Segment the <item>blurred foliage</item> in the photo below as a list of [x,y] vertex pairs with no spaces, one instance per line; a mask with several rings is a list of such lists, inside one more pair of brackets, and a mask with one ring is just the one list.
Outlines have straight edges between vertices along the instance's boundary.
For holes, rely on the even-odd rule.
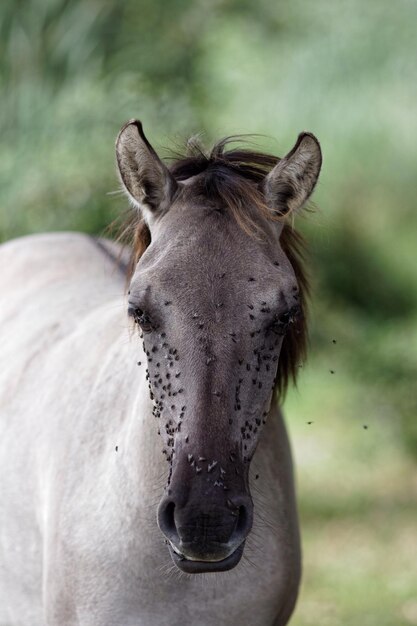
[[[140,117],[152,142],[160,148],[204,130],[207,142],[232,133],[260,133],[259,146],[281,155],[290,149],[301,129],[313,130],[323,144],[324,166],[314,202],[320,208],[297,222],[310,242],[313,289],[311,361],[300,384],[300,396],[317,420],[338,425],[334,429],[353,446],[349,458],[355,465],[358,440],[348,430],[369,421],[390,436],[381,439],[377,465],[391,454],[417,456],[417,274],[416,251],[417,215],[415,184],[417,177],[417,65],[414,60],[417,5],[413,0],[377,0],[363,1],[244,0],[169,0],[4,0],[0,5],[0,134],[0,239],[41,231],[70,229],[99,234],[126,207],[124,198],[110,193],[119,188],[114,166],[113,143],[120,126],[130,117]],[[314,501],[323,518],[336,516],[334,500],[324,496]],[[381,612],[375,621],[359,618],[362,624],[400,624]],[[299,624],[338,623],[332,614]],[[312,502],[302,493],[302,506],[309,525]],[[369,505],[362,498],[352,505],[361,511]],[[358,613],[341,624],[357,623]],[[295,396],[290,396],[288,406],[291,414]],[[417,608],[410,605],[407,613],[417,615]]]
[[[398,444],[398,425],[385,410],[377,387],[370,387],[366,381],[353,384],[350,375],[341,368],[332,376],[325,367],[330,356],[323,354],[305,374],[299,394],[293,392],[288,399],[287,410],[291,415],[290,432],[294,444],[299,487],[299,498],[304,550],[304,577],[299,602],[291,626],[409,626],[417,623],[417,585],[415,555],[417,548],[415,526],[417,498],[415,465]],[[323,381],[326,372],[332,383],[324,394]],[[337,352],[336,345],[332,343],[332,351]]]

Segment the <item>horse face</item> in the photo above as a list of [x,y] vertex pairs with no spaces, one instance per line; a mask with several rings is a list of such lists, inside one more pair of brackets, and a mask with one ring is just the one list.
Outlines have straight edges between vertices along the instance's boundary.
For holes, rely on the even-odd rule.
[[[243,198],[252,193],[252,187],[238,179],[235,184],[222,164],[208,176],[195,175],[184,181],[175,179],[160,161],[150,165],[141,150],[149,149],[150,159],[158,159],[144,139],[140,128],[136,135],[129,130],[126,145],[118,146],[118,158],[122,179],[130,195],[146,205],[143,211],[150,225],[151,242],[138,264],[130,286],[129,313],[141,330],[148,363],[147,375],[155,419],[169,466],[167,486],[158,510],[158,525],[167,539],[173,560],[180,569],[191,573],[226,570],[235,566],[242,556],[245,540],[252,527],[253,508],[248,479],[249,467],[266,419],[274,390],[282,345],[289,328],[298,323],[302,314],[302,302],[294,270],[279,243],[283,225],[268,221],[250,202],[247,208],[262,235],[254,236],[245,230],[223,201],[227,194],[209,194],[208,182],[214,178],[226,189]],[[287,188],[288,202],[294,202],[295,191],[290,194],[281,170],[279,185],[273,177],[263,181],[262,196],[270,204],[269,195],[278,194],[281,202]],[[147,183],[140,185],[129,168],[132,158]]]
[[[169,483],[158,516],[160,528],[171,542],[179,567],[193,569],[210,566],[217,569],[234,565],[252,523],[252,505],[248,484],[248,469],[270,405],[283,338],[289,324],[300,312],[299,294],[293,271],[272,234],[268,244],[257,244],[230,219],[213,210],[202,219],[203,207],[195,221],[179,203],[161,220],[160,234],[146,252],[139,263],[130,288],[130,313],[142,329],[144,346],[148,359],[149,387],[154,404],[154,413],[164,445],[163,451],[170,465]],[[179,217],[183,215],[185,226],[171,231]]]

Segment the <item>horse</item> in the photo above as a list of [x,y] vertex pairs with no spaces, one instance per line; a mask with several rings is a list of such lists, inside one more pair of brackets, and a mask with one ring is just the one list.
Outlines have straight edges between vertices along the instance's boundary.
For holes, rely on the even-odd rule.
[[308,285],[301,238],[293,226],[292,216],[304,207],[316,185],[322,162],[320,144],[312,133],[302,132],[291,150],[283,159],[221,140],[209,152],[191,140],[187,154],[168,164],[157,155],[136,119],[123,126],[116,140],[116,160],[122,186],[132,205],[124,229],[124,243],[70,232],[30,235],[1,245],[0,466],[0,622],[1,626],[285,626],[294,611],[301,575],[300,537],[290,447],[280,406],[289,382],[294,379],[306,352],[306,301]]

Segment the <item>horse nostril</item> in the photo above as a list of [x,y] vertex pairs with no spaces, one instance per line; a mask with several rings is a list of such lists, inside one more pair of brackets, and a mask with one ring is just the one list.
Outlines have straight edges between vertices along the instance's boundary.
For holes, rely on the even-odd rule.
[[174,517],[174,512],[175,506],[174,502],[169,502],[165,509],[165,518],[167,529],[168,529],[175,532],[176,530],[175,522]]
[[173,501],[165,500],[160,505],[158,511],[158,524],[161,531],[169,540],[178,540],[178,532],[176,527],[174,514],[175,508],[175,504]]
[[237,519],[235,527],[232,536],[232,538],[236,541],[242,542],[246,538],[250,531],[252,527],[253,517],[253,504],[250,498],[244,498],[242,503],[242,499],[239,503],[236,503],[236,509]]
[[239,507],[238,513],[238,517],[235,532],[236,532],[240,535],[245,535],[247,534],[248,522],[248,515],[246,507],[243,505]]

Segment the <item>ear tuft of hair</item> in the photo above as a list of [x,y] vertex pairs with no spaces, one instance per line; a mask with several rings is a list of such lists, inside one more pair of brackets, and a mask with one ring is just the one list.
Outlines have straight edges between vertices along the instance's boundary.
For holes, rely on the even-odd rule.
[[263,186],[266,199],[269,206],[282,215],[297,211],[304,207],[314,190],[318,179],[322,163],[322,155],[319,142],[313,134],[304,132],[299,135],[296,143],[290,152],[283,158],[279,162],[266,177]]
[[143,216],[148,223],[151,219],[159,216],[169,208],[173,196],[178,185],[166,166],[160,159],[144,134],[141,121],[133,119],[126,123],[122,128],[116,140],[116,157],[118,170],[123,187],[132,203],[136,208],[143,212]]

